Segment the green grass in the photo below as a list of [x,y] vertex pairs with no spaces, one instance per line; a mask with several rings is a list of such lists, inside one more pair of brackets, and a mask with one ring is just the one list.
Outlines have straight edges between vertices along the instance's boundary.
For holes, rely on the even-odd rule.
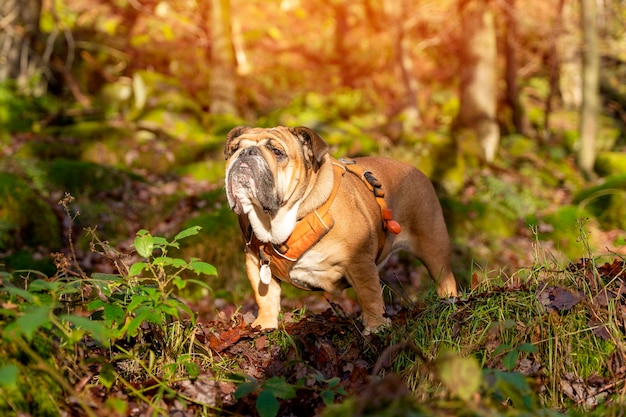
[[[103,251],[121,273],[85,275],[68,257],[56,255],[57,273],[49,278],[33,271],[0,275],[0,411],[5,415],[58,415],[66,412],[97,416],[112,412],[127,414],[132,404],[150,415],[168,414],[174,402],[198,415],[224,415],[255,412],[264,417],[272,417],[307,404],[321,416],[371,415],[471,416],[590,415],[618,415],[625,401],[624,367],[620,365],[626,356],[623,316],[626,306],[622,297],[603,297],[603,289],[618,295],[625,284],[625,260],[614,256],[613,270],[592,254],[584,221],[578,224],[579,243],[585,262],[563,262],[543,247],[535,230],[534,264],[507,275],[502,271],[472,270],[472,281],[455,303],[438,300],[432,289],[415,299],[399,293],[406,307],[392,316],[393,326],[377,335],[363,336],[358,318],[334,310],[318,315],[302,309],[284,313],[279,330],[267,333],[256,332],[242,324],[243,315],[236,313],[227,321],[197,324],[198,314],[174,297],[200,272],[215,274],[215,268],[196,259],[173,258],[167,251],[179,248],[178,240],[198,234],[199,226],[191,226],[168,241],[141,230],[132,244],[141,261],[130,262],[129,254],[119,254],[94,236],[94,248]],[[71,222],[76,218],[69,214],[69,195],[64,205]],[[92,406],[96,397],[103,401],[100,408]]]

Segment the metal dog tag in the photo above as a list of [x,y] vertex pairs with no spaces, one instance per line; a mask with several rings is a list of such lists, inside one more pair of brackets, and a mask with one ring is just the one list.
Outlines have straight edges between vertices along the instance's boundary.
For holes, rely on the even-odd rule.
[[266,285],[268,285],[271,281],[272,277],[272,273],[269,264],[262,264],[260,267],[260,278],[262,283]]

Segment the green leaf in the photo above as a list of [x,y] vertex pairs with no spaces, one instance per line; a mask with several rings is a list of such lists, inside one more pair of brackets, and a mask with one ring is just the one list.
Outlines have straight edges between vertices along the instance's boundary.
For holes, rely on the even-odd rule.
[[160,248],[164,248],[168,246],[173,246],[178,248],[178,244],[172,243],[171,245],[165,238],[161,237],[153,237],[153,242],[155,246]]
[[19,373],[19,369],[17,365],[13,364],[7,364],[0,367],[0,386],[7,388],[17,388],[17,384]]
[[93,338],[104,345],[108,345],[108,336],[109,336],[107,327],[103,323],[98,321],[94,321],[84,317],[73,315],[64,315],[60,317],[78,327],[83,329],[93,336]]
[[179,290],[185,288],[187,283],[187,281],[183,279],[183,278],[179,276],[175,276],[172,282]]
[[194,379],[198,377],[200,370],[197,364],[193,363],[194,362],[184,361],[184,366],[187,372],[190,379]]
[[3,320],[5,320],[9,318],[13,318],[17,316],[17,312],[16,311],[12,309],[8,309],[0,308],[0,317],[3,317]]
[[514,407],[531,411],[536,410],[537,402],[529,385],[525,376],[518,372],[507,372],[495,370],[486,370],[487,381],[490,377],[495,379],[494,387],[500,399],[510,399]]
[[249,382],[245,382],[241,384],[238,386],[236,391],[235,392],[235,399],[239,400],[240,399],[256,391],[260,386],[260,384],[255,380],[250,380]]
[[26,310],[23,315],[19,317],[12,323],[8,324],[5,328],[5,336],[9,336],[13,335],[18,336],[24,336],[27,340],[31,340],[35,332],[46,323],[50,323],[49,317],[52,307],[50,306],[35,306]]
[[193,283],[201,287],[206,289],[210,292],[213,292],[212,287],[211,289],[210,285],[203,281],[198,280],[191,278],[187,278],[186,277],[185,282],[189,283]]
[[94,273],[90,276],[92,280],[111,281],[118,281],[121,279],[120,275],[115,274],[101,273]]
[[131,277],[139,275],[141,272],[148,269],[147,264],[144,262],[137,262],[132,265],[129,270],[129,276]]
[[437,367],[438,375],[443,384],[447,387],[451,394],[465,401],[469,401],[480,388],[482,381],[481,369],[477,361],[474,357],[469,357],[465,358],[453,353],[445,353],[437,359]]
[[178,318],[178,311],[177,307],[172,305],[169,303],[164,303],[157,306],[160,311],[167,315]]
[[263,390],[263,391],[259,393],[256,403],[256,408],[258,412],[261,417],[274,417],[278,414],[280,404],[275,396],[272,392]]
[[130,312],[134,312],[139,309],[142,305],[147,304],[151,304],[149,303],[145,303],[146,301],[150,301],[150,297],[146,295],[134,295],[132,298],[131,302],[126,306],[126,311],[130,313]]
[[515,349],[506,354],[503,359],[503,366],[509,371],[513,370],[516,366],[519,354],[519,350]]
[[193,260],[189,264],[189,269],[193,271],[197,274],[213,275],[217,276],[217,270],[214,266],[209,264],[205,262]]
[[162,293],[159,289],[153,286],[144,285],[141,288],[143,291],[153,303],[155,302],[159,302],[161,299],[163,294]]
[[284,399],[290,399],[296,397],[296,391],[293,385],[289,384],[283,377],[276,377],[276,376],[267,380],[263,385],[263,390],[271,391],[276,397]]
[[190,236],[197,235],[201,229],[201,227],[199,226],[193,226],[191,227],[186,229],[180,232],[175,236],[174,240],[180,240]]
[[144,307],[141,307],[137,312],[137,314],[128,324],[125,329],[131,336],[137,336],[139,327],[144,321],[148,321],[155,322],[155,317],[156,315],[153,309]]
[[342,380],[338,377],[334,377],[330,379],[329,379],[325,382],[327,382],[330,389],[335,388],[341,381]]
[[325,405],[330,405],[334,403],[335,393],[334,391],[330,390],[323,390],[320,394],[321,397]]
[[40,292],[44,291],[47,292],[54,292],[59,288],[60,284],[58,281],[45,281],[41,279],[37,279],[32,281],[28,287],[28,291],[32,293],[33,292]]
[[178,308],[186,313],[189,317],[193,325],[195,325],[196,321],[196,316],[194,312],[185,304],[181,302],[180,303],[178,307]]
[[528,353],[536,353],[538,350],[536,346],[536,345],[529,343],[522,343],[518,348],[518,350]]
[[98,309],[106,305],[108,305],[108,303],[102,300],[98,299],[92,301],[87,304],[87,308],[89,311],[93,311]]
[[508,344],[502,344],[498,346],[494,349],[493,354],[494,356],[509,350],[511,349],[511,346]]
[[154,239],[150,234],[146,234],[141,236],[137,236],[134,241],[134,246],[140,256],[144,258],[147,258],[151,256],[154,248]]
[[129,404],[126,399],[122,398],[116,398],[109,396],[105,402],[106,410],[111,410],[117,413],[115,415],[128,415],[131,414],[127,411]]
[[115,370],[112,364],[108,363],[104,363],[101,368],[99,374],[99,381],[104,387],[108,389],[112,387],[115,382],[116,376]]
[[106,304],[103,311],[104,313],[104,318],[109,321],[114,322],[119,324],[119,323],[123,322],[124,316],[125,318],[125,313],[123,309],[119,306],[115,304]]
[[186,262],[182,259],[177,258],[163,257],[164,256],[156,258],[152,261],[153,265],[160,266],[171,266],[179,268],[185,267],[187,266],[187,262]]
[[31,303],[35,301],[36,300],[36,296],[23,289],[14,287],[5,287],[0,289],[0,291],[3,291],[8,293],[12,295],[18,296]]

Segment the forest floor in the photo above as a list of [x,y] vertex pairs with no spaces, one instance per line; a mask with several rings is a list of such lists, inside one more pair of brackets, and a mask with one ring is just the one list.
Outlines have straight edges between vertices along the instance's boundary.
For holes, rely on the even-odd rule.
[[[251,289],[248,295],[237,294],[237,301],[216,297],[190,297],[185,303],[198,315],[194,346],[203,358],[200,374],[188,379],[183,378],[168,385],[169,395],[163,395],[158,382],[151,378],[133,380],[132,389],[118,385],[108,390],[98,384],[90,385],[91,396],[104,404],[111,398],[127,402],[126,415],[145,415],[157,410],[166,410],[170,415],[189,416],[200,414],[286,416],[343,415],[389,415],[418,410],[426,415],[458,415],[473,407],[476,413],[501,413],[491,415],[517,415],[510,399],[495,405],[482,390],[472,400],[452,402],[450,390],[442,393],[434,389],[409,388],[405,379],[422,362],[421,374],[436,365],[438,344],[422,343],[434,351],[425,351],[400,336],[415,326],[415,321],[437,309],[449,309],[452,319],[448,327],[467,326],[467,311],[481,308],[495,297],[531,300],[541,306],[545,321],[554,316],[566,316],[572,309],[586,309],[590,321],[582,326],[596,338],[614,341],[617,347],[608,357],[603,371],[586,375],[564,372],[558,378],[549,374],[540,359],[530,357],[506,367],[496,347],[509,345],[495,334],[477,345],[461,347],[460,351],[468,354],[483,349],[490,353],[481,365],[518,372],[527,377],[536,394],[552,391],[548,406],[555,411],[567,412],[570,406],[577,412],[594,409],[600,404],[611,406],[625,397],[626,358],[623,343],[626,327],[626,261],[617,252],[605,263],[589,265],[589,258],[562,265],[553,274],[568,273],[567,285],[542,278],[532,285],[502,272],[554,268],[549,249],[540,248],[529,230],[520,227],[520,233],[501,242],[497,261],[490,264],[490,271],[475,271],[465,286],[463,295],[453,306],[424,295],[427,290],[417,288],[424,272],[411,262],[395,257],[386,269],[385,276],[395,282],[389,284],[387,311],[393,323],[389,332],[364,337],[358,317],[359,307],[352,295],[333,297],[320,293],[298,293],[284,299],[280,329],[272,332],[255,330],[248,325],[254,320],[255,306]],[[215,187],[185,179],[180,183],[135,184],[134,200],[154,201],[154,193],[167,193],[174,189],[186,189],[191,197],[179,201],[154,229],[154,234],[171,235],[180,229],[184,220],[207,208],[193,195],[214,191]],[[82,268],[114,274],[110,261],[97,255],[81,252],[78,260]],[[140,228],[142,205],[127,205],[136,211],[127,215]],[[409,351],[412,365],[403,370],[397,358]],[[619,231],[598,231],[607,242],[614,241]],[[131,238],[116,247],[122,251],[131,251],[132,242]],[[499,282],[485,287],[480,284],[490,276]],[[517,314],[506,307],[502,307],[502,315]],[[526,411],[542,410],[540,403],[529,407]],[[422,292],[422,297],[406,296],[406,292]],[[141,392],[143,401],[137,401],[136,392]],[[557,379],[558,387],[549,387]],[[94,406],[94,415],[101,415]],[[456,343],[464,343],[462,336]]]
[[[87,338],[77,343],[69,354],[61,348],[57,337],[50,337],[52,361],[67,383],[55,406],[66,415],[241,415],[282,416],[427,415],[548,415],[561,412],[577,415],[617,415],[626,395],[626,267],[624,245],[617,250],[610,244],[624,238],[621,230],[602,230],[594,224],[588,227],[596,242],[608,242],[600,257],[590,251],[584,230],[579,237],[580,259],[566,259],[553,241],[542,241],[524,224],[515,225],[515,233],[502,239],[469,233],[453,237],[454,261],[465,276],[457,276],[464,292],[455,303],[442,302],[433,295],[422,267],[403,257],[393,257],[382,272],[390,329],[379,334],[363,336],[358,305],[351,290],[341,297],[286,289],[279,329],[268,332],[250,328],[256,307],[243,273],[243,245],[232,213],[228,211],[221,186],[185,177],[147,175],[141,180],[130,180],[113,189],[92,191],[88,196],[78,196],[69,208],[80,216],[69,216],[55,203],[65,196],[53,191],[47,199],[70,234],[60,252],[77,263],[67,271],[91,274],[120,274],[119,265],[110,260],[121,259],[128,265],[141,261],[134,246],[136,231],[148,227],[153,236],[171,237],[207,213],[226,213],[179,252],[181,257],[196,256],[218,267],[218,277],[207,280],[213,291],[206,293],[192,287],[177,294],[194,314],[196,322],[181,320],[182,331],[169,322],[161,326],[146,322],[110,347],[100,346]],[[116,223],[111,219],[121,219],[113,247],[123,258],[95,254],[85,242],[85,228]],[[33,394],[25,393],[23,405],[0,404],[20,415],[45,415],[29,407]],[[21,298],[0,299],[7,318],[15,316]],[[460,194],[460,201],[481,191],[474,183]],[[0,353],[13,355],[20,347],[7,340]],[[556,190],[554,204],[567,204],[570,197]],[[45,247],[33,250],[34,259],[48,257]],[[93,212],[93,201],[108,209],[102,213]],[[138,314],[125,305],[128,321]],[[481,262],[468,256],[468,247],[475,256],[485,255]],[[520,172],[510,183],[525,183]],[[226,251],[202,252],[209,245]],[[180,368],[173,374],[165,372],[171,364]],[[117,303],[114,287],[109,305]],[[42,383],[36,377],[24,386]],[[94,295],[92,285],[82,291]],[[41,362],[32,371],[41,372]]]

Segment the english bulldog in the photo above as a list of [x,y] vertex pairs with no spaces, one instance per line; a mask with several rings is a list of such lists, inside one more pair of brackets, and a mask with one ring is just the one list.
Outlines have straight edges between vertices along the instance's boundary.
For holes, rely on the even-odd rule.
[[384,157],[362,157],[347,161],[332,159],[327,143],[314,131],[306,127],[281,127],[271,128],[236,127],[228,133],[225,144],[226,170],[225,188],[229,205],[239,218],[239,223],[246,246],[246,270],[258,307],[258,316],[252,325],[266,329],[277,328],[280,309],[281,282],[285,281],[303,289],[337,293],[348,287],[354,287],[359,302],[365,332],[376,331],[389,324],[389,319],[385,317],[384,304],[378,269],[394,251],[402,249],[410,252],[424,264],[435,283],[437,293],[441,298],[457,297],[457,285],[450,267],[450,242],[441,207],[431,182],[424,174],[413,166]]

